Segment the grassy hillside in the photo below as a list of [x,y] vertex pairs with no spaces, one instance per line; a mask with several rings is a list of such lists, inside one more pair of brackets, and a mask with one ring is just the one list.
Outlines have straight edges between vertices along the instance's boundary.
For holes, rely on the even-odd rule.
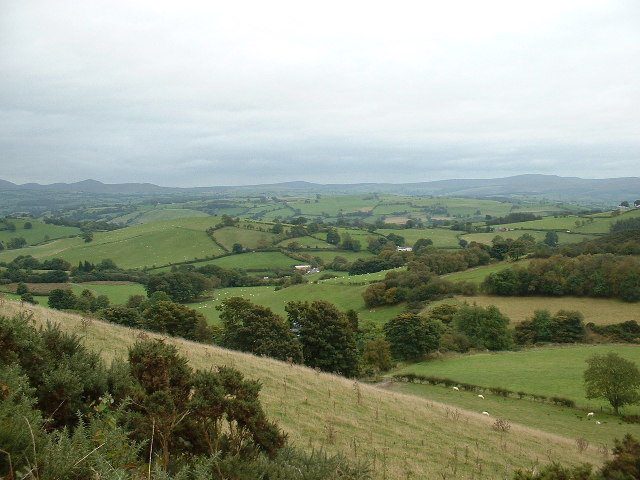
[[[18,218],[8,220],[15,225],[16,231],[0,230],[0,241],[6,245],[9,240],[16,237],[21,237],[25,239],[28,245],[33,245],[56,239],[78,235],[82,232],[79,228],[54,225],[45,223],[39,220]],[[28,221],[33,226],[29,229],[25,229],[24,226]]]
[[0,252],[0,261],[9,261],[19,255],[29,254],[39,259],[60,257],[74,264],[86,260],[96,264],[106,258],[111,258],[120,268],[141,268],[180,262],[223,254],[223,250],[208,237],[205,230],[217,222],[212,216],[201,218],[186,218],[143,224],[109,232],[95,232],[93,242],[87,243],[78,238],[61,240],[34,247]]
[[443,275],[442,277],[452,282],[463,281],[472,282],[478,284],[482,283],[487,276],[492,273],[496,273],[505,269],[511,268],[514,264],[524,267],[530,262],[527,260],[521,260],[517,262],[504,261],[499,263],[492,263],[488,265],[476,267],[464,271]]
[[[219,364],[233,365],[251,378],[260,379],[263,385],[261,397],[269,416],[277,420],[287,433],[291,442],[305,449],[322,448],[329,452],[342,452],[350,458],[367,460],[371,464],[375,479],[510,478],[514,468],[527,467],[554,460],[565,463],[589,462],[599,464],[603,457],[593,445],[581,454],[576,447],[574,431],[560,435],[514,424],[509,433],[498,433],[491,428],[493,420],[477,412],[450,407],[429,399],[422,399],[388,391],[308,369],[271,360],[170,338],[195,368],[210,368]],[[30,307],[36,321],[39,325],[48,320],[61,323],[63,329],[80,333],[88,347],[100,352],[106,360],[126,355],[127,347],[136,340],[137,331],[95,321],[83,331],[79,317],[38,307]],[[0,307],[0,314],[13,315],[20,309],[18,303],[4,302]]]
[[184,218],[201,217],[209,217],[206,213],[200,211],[187,208],[172,208],[165,206],[146,209],[142,208],[134,213],[115,218],[112,222],[117,223],[123,223],[129,225],[137,225],[147,223]]
[[273,246],[273,241],[277,236],[271,233],[235,227],[224,227],[215,231],[214,234],[215,239],[228,250],[231,251],[233,244],[240,243],[243,247],[252,249],[260,247]]

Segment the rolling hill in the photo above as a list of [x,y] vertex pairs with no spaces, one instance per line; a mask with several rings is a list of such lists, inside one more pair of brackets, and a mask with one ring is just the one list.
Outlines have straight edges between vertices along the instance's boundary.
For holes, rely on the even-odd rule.
[[244,195],[253,194],[287,195],[306,194],[350,194],[374,192],[396,194],[471,197],[480,198],[504,197],[519,198],[544,198],[588,205],[603,204],[615,206],[625,199],[634,201],[640,188],[640,177],[630,177],[603,179],[584,179],[576,177],[561,177],[553,175],[527,174],[494,179],[457,179],[401,184],[378,183],[342,184],[317,184],[299,181],[274,184],[238,186],[215,186],[191,188],[163,187],[147,183],[105,184],[95,180],[86,180],[70,184],[62,183],[43,185],[32,183],[18,185],[0,179],[0,190],[21,190],[63,192],[78,192],[98,194],[236,194]]
[[[299,366],[172,338],[166,340],[175,344],[194,368],[209,368],[221,364],[234,366],[251,378],[259,379],[263,386],[261,397],[269,416],[279,422],[293,444],[306,449],[322,449],[330,453],[341,452],[351,459],[368,461],[375,479],[440,478],[510,478],[515,468],[527,468],[552,461],[575,464],[583,462],[598,464],[604,459],[595,444],[580,452],[575,443],[575,432],[567,431],[559,434],[513,423],[508,433],[492,429],[495,419],[481,414],[482,406],[467,410],[441,403],[430,399],[401,394]],[[126,355],[127,349],[139,335],[138,331],[96,321],[83,324],[81,317],[32,305],[26,312],[17,302],[4,301],[0,306],[0,314],[13,315],[21,311],[32,316],[38,325],[48,321],[60,323],[63,329],[81,334],[87,347],[99,352],[107,361]]]

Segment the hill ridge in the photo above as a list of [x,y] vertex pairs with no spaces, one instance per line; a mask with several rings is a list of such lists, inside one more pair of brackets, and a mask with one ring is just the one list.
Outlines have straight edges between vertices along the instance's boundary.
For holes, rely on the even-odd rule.
[[161,186],[149,183],[132,183],[108,184],[91,179],[73,183],[56,183],[45,185],[30,183],[19,185],[0,179],[0,189],[113,194],[147,194],[206,193],[210,194],[233,193],[248,193],[272,195],[282,194],[319,193],[385,193],[415,195],[454,196],[488,198],[499,196],[551,196],[556,199],[566,201],[605,201],[617,204],[625,198],[634,200],[640,190],[640,177],[622,177],[598,179],[589,179],[542,174],[522,174],[508,177],[484,179],[452,179],[406,183],[381,183],[321,184],[298,180],[278,183],[228,186],[174,187]]

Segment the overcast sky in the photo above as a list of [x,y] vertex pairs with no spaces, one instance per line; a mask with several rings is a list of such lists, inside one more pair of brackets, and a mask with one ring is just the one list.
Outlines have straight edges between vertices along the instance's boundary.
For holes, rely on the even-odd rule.
[[239,185],[301,180],[321,183],[408,182],[456,178],[488,178],[533,172],[590,178],[640,176],[640,0],[434,1],[278,1],[0,0],[0,178],[17,183],[72,182],[92,178],[107,183],[148,182],[169,186]]

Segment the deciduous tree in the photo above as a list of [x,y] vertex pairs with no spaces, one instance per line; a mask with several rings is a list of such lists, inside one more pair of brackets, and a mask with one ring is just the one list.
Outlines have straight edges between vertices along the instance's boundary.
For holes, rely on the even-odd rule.
[[587,398],[604,398],[610,403],[616,414],[619,414],[619,408],[625,405],[637,403],[640,399],[640,371],[635,363],[625,359],[615,353],[611,352],[605,355],[594,355],[586,360],[588,366],[584,373],[584,383]]
[[232,297],[224,300],[217,308],[221,313],[220,317],[223,323],[223,331],[221,341],[222,346],[232,349],[249,352],[258,355],[263,355],[282,360],[290,359],[297,363],[302,363],[302,349],[290,327],[283,318],[273,312],[268,308],[255,304],[241,297]]
[[339,373],[348,377],[356,376],[359,372],[358,355],[355,334],[347,317],[332,304],[325,301],[316,301],[312,302],[288,302],[285,308],[288,314],[288,321],[296,334],[302,346],[305,365],[312,367],[317,367],[325,371]]
[[442,330],[442,325],[439,321],[430,319],[416,314],[400,314],[388,322],[383,328],[386,338],[390,345],[394,357],[403,360],[417,360],[421,358],[426,354],[434,351],[438,349]]

